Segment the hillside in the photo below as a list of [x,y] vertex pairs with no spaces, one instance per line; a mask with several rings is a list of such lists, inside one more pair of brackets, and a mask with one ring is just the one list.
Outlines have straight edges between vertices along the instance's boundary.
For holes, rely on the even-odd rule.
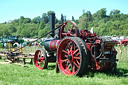
[[[94,31],[98,34],[103,35],[110,35],[124,36],[128,36],[128,14],[124,14],[119,11],[121,10],[113,10],[108,14],[110,15],[106,15],[107,10],[105,9],[107,8],[103,8],[99,10],[95,13],[93,14],[92,15],[90,11],[84,12],[83,13],[79,18],[80,19],[74,19],[76,18],[72,16],[72,21],[75,21],[78,26],[79,29],[86,29],[90,30],[93,26],[94,27]],[[26,18],[23,16],[22,16],[18,19],[13,20],[8,22],[2,23],[0,25],[0,37],[9,35],[13,35],[22,37],[26,37],[30,38],[40,37],[45,33],[49,31],[50,27],[49,18],[49,14],[54,11],[48,11],[47,13],[43,13],[41,17],[39,16],[36,17],[32,19],[28,18]],[[56,18],[55,21],[56,25],[57,23],[58,25],[60,20]],[[66,21],[66,17],[64,15],[64,21]]]

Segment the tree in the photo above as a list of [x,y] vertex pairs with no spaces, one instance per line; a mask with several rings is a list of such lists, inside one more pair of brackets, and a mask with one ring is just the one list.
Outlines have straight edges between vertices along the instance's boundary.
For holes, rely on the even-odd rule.
[[72,16],[72,21],[75,21],[74,16]]
[[97,12],[98,18],[102,18],[101,19],[106,17],[106,8],[103,8],[98,11]]
[[86,13],[87,21],[91,21],[92,19],[92,15],[90,11],[87,11]]
[[32,22],[31,21],[31,19],[29,18],[25,18],[23,22],[24,24]]
[[19,19],[16,19],[11,21],[12,24],[16,24],[19,23]]
[[79,18],[79,22],[78,27],[80,29],[87,29],[88,25],[87,24],[86,17],[83,16]]
[[29,29],[23,29],[21,32],[21,36],[24,37],[30,38],[31,37],[30,34],[31,33]]
[[39,29],[43,29],[45,27],[45,23],[44,20],[41,20],[40,24],[39,25]]
[[80,27],[82,29],[87,29],[88,27],[89,20],[90,21],[92,21],[92,16],[90,11],[88,11],[85,13],[81,16],[80,15],[78,27]]
[[114,20],[118,20],[120,17],[120,10],[112,10],[110,13],[110,17]]
[[21,16],[19,20],[19,24],[23,23],[24,19],[24,16]]
[[48,15],[45,13],[43,13],[42,18],[42,20],[46,23],[44,24],[48,23],[49,19]]
[[40,23],[41,19],[40,16],[35,17],[33,20],[32,18],[32,22],[36,24],[39,23]]
[[16,32],[17,30],[14,25],[11,24],[8,29],[10,33]]
[[121,13],[120,16],[120,20],[123,20],[128,19],[128,15],[126,14]]
[[11,35],[10,34],[10,33],[8,29],[9,28],[5,28],[1,31],[3,32],[3,36]]
[[46,25],[43,30],[42,28],[38,33],[38,37],[40,37],[46,34],[50,29],[50,25],[48,24],[46,24]]

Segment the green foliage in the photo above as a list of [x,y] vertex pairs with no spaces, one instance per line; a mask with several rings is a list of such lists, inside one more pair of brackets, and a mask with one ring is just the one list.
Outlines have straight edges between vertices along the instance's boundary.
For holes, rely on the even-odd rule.
[[50,29],[50,24],[46,24],[46,25],[43,30],[42,28],[38,33],[38,37],[40,37],[46,34],[46,32],[47,34]]
[[[71,20],[77,23],[79,30],[83,29],[87,29],[89,30],[93,27],[94,27],[94,31],[98,34],[99,33],[101,35],[113,35],[124,36],[128,36],[128,14],[126,14],[120,13],[120,10],[112,10],[109,15],[106,15],[107,10],[105,9],[107,8],[103,8],[99,10],[95,13],[93,14],[92,15],[90,11],[85,12],[84,10],[83,14],[78,18],[80,19],[75,19],[75,17],[74,16],[70,17],[73,19]],[[36,17],[32,19],[28,18],[26,18],[23,16],[22,16],[18,19],[13,20],[10,22],[6,23],[1,23],[0,26],[0,36],[15,35],[15,36],[28,37],[40,37],[44,34],[49,31],[50,27],[50,22],[49,24],[50,17],[50,13],[56,13],[53,11],[48,11],[47,13],[43,13],[41,17],[39,16]],[[55,19],[55,24],[57,24],[60,20],[59,21],[56,17]],[[64,23],[66,20],[66,16],[63,16],[64,20]]]
[[106,8],[103,8],[98,11],[97,12],[98,18],[101,19],[106,17]]
[[[106,15],[107,10],[105,9],[107,8],[103,8],[97,11],[97,12],[92,15],[87,10],[87,12],[82,14],[79,19],[79,23],[78,25],[79,29],[86,29],[90,30],[93,26],[94,27],[94,31],[98,34],[103,35],[110,35],[108,36],[112,35],[123,36],[128,36],[128,30],[127,32],[128,24],[127,26],[128,20],[128,14],[126,14],[120,13],[120,10],[112,10],[110,13],[110,15]],[[90,19],[89,16],[86,15],[90,15]]]
[[17,31],[17,30],[13,24],[9,23],[5,24],[0,24],[0,30],[1,28],[0,35],[1,36],[6,36],[11,34],[12,33]]
[[41,20],[40,22],[39,29],[43,29],[45,27],[45,23],[44,20]]
[[[18,19],[12,20],[11,22],[5,23],[1,23],[0,26],[1,31],[0,32],[0,36],[15,35],[15,36],[26,37],[30,38],[31,37],[35,37],[33,38],[40,36],[41,36],[49,31],[50,27],[50,22],[49,24],[50,16],[49,18],[50,14],[50,13],[54,13],[54,11],[48,11],[47,13],[43,13],[42,17],[38,16],[34,18],[31,20],[30,18],[26,18],[23,16],[22,16]],[[58,19],[56,17],[55,22],[55,24],[58,23]]]
[[36,16],[33,20],[32,18],[32,23],[36,23],[34,24],[40,23],[41,18],[40,17],[39,15],[37,18]]
[[31,21],[31,19],[29,18],[25,18],[23,22],[24,24],[32,22]]

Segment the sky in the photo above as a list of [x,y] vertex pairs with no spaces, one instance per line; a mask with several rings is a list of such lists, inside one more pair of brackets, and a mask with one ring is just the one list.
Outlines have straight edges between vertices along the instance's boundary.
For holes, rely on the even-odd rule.
[[102,8],[106,8],[107,12],[107,14],[108,16],[111,10],[117,9],[121,11],[121,13],[126,14],[128,14],[128,0],[0,0],[0,23],[7,22],[11,20],[18,19],[21,17],[19,16],[24,16],[25,18],[29,18],[33,19],[33,18],[38,16],[42,17],[43,12],[44,13],[47,13],[49,11],[54,11],[56,14],[56,16],[59,20],[61,16],[62,13],[68,19],[70,20],[72,17],[73,15],[75,19],[79,19],[79,17],[83,14],[83,10],[88,11],[89,11],[93,14],[95,13]]

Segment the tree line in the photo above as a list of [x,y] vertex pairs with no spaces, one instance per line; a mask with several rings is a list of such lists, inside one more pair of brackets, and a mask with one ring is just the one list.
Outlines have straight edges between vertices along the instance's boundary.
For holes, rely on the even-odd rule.
[[[84,29],[88,29],[89,31],[92,27],[94,28],[94,32],[96,32],[96,34],[110,36],[114,35],[119,36],[128,36],[128,14],[124,14],[119,11],[121,10],[112,10],[109,14],[108,16],[106,13],[107,12],[106,8],[103,8],[99,10],[95,13],[93,14],[92,15],[90,11],[84,12],[83,13],[79,18],[80,19],[75,19],[73,15],[72,17],[72,21],[76,22],[76,23],[78,26],[79,30]],[[0,26],[0,34],[1,38],[3,35],[4,37],[8,35],[18,36],[22,37],[35,38],[40,37],[44,34],[48,32],[50,28],[50,13],[54,12],[55,13],[54,11],[48,11],[47,13],[43,13],[41,17],[39,16],[36,17],[32,19],[28,18],[26,18],[23,16],[22,16],[18,19],[13,20],[9,22],[1,23]],[[60,22],[60,20],[56,18],[55,19],[55,23],[57,26]],[[66,20],[66,16],[64,20],[65,22]]]

